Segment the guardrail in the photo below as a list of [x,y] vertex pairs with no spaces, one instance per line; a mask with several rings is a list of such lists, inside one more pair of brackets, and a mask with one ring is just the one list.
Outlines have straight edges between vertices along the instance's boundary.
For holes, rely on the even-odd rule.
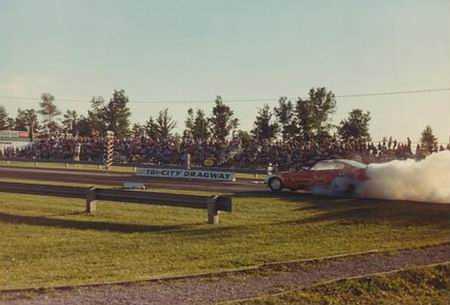
[[96,203],[98,200],[144,204],[169,206],[200,209],[206,209],[208,217],[208,224],[219,224],[219,211],[232,212],[232,201],[231,197],[225,196],[210,196],[188,195],[174,194],[155,192],[134,191],[114,189],[92,188],[85,188],[68,186],[46,185],[5,182],[0,182],[0,192],[27,194],[36,195],[86,199],[86,213],[93,214],[96,212]]

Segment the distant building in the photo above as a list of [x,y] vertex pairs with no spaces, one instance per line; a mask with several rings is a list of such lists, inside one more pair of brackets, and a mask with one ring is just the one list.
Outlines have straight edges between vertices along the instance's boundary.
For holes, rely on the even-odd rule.
[[3,153],[5,149],[12,149],[10,148],[19,149],[25,147],[31,144],[27,131],[19,131],[5,130],[1,130],[0,133],[0,151]]

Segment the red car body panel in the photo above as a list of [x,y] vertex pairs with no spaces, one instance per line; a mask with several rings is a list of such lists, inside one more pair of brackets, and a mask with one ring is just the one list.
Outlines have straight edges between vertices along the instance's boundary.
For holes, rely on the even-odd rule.
[[339,160],[335,160],[340,164],[341,168],[337,169],[314,170],[314,166],[310,169],[308,169],[290,172],[283,172],[276,176],[281,179],[283,187],[292,190],[311,190],[311,188],[318,186],[327,186],[331,184],[335,178],[341,176],[349,178],[358,182],[362,182],[368,179],[366,172],[366,168],[356,167]]

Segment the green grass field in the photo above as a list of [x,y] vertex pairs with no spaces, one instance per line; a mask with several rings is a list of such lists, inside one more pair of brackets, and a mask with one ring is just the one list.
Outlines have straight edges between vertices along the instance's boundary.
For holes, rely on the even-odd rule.
[[234,212],[221,214],[221,224],[216,226],[206,224],[206,211],[145,205],[99,202],[97,216],[83,215],[84,200],[0,193],[0,289],[5,289],[137,280],[160,276],[188,274],[221,270],[255,265],[260,263],[334,255],[379,249],[395,249],[433,244],[450,241],[450,205],[417,204],[397,202],[322,198],[298,194],[273,195],[265,193],[238,194],[234,199]]
[[450,304],[450,264],[408,270],[395,273],[369,277],[358,279],[349,279],[323,285],[310,289],[257,299],[249,301],[225,303],[229,305],[342,305],[352,304],[369,305],[377,304],[378,305],[413,305],[422,304],[445,305]]

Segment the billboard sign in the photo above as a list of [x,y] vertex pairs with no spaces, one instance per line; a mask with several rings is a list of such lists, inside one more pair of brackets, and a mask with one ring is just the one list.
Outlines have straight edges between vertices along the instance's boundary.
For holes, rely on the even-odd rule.
[[168,178],[174,178],[197,179],[213,181],[235,181],[235,173],[231,172],[216,171],[210,170],[195,170],[179,169],[157,168],[150,167],[152,168],[142,167],[144,168],[136,168],[136,175],[141,176],[153,177]]

